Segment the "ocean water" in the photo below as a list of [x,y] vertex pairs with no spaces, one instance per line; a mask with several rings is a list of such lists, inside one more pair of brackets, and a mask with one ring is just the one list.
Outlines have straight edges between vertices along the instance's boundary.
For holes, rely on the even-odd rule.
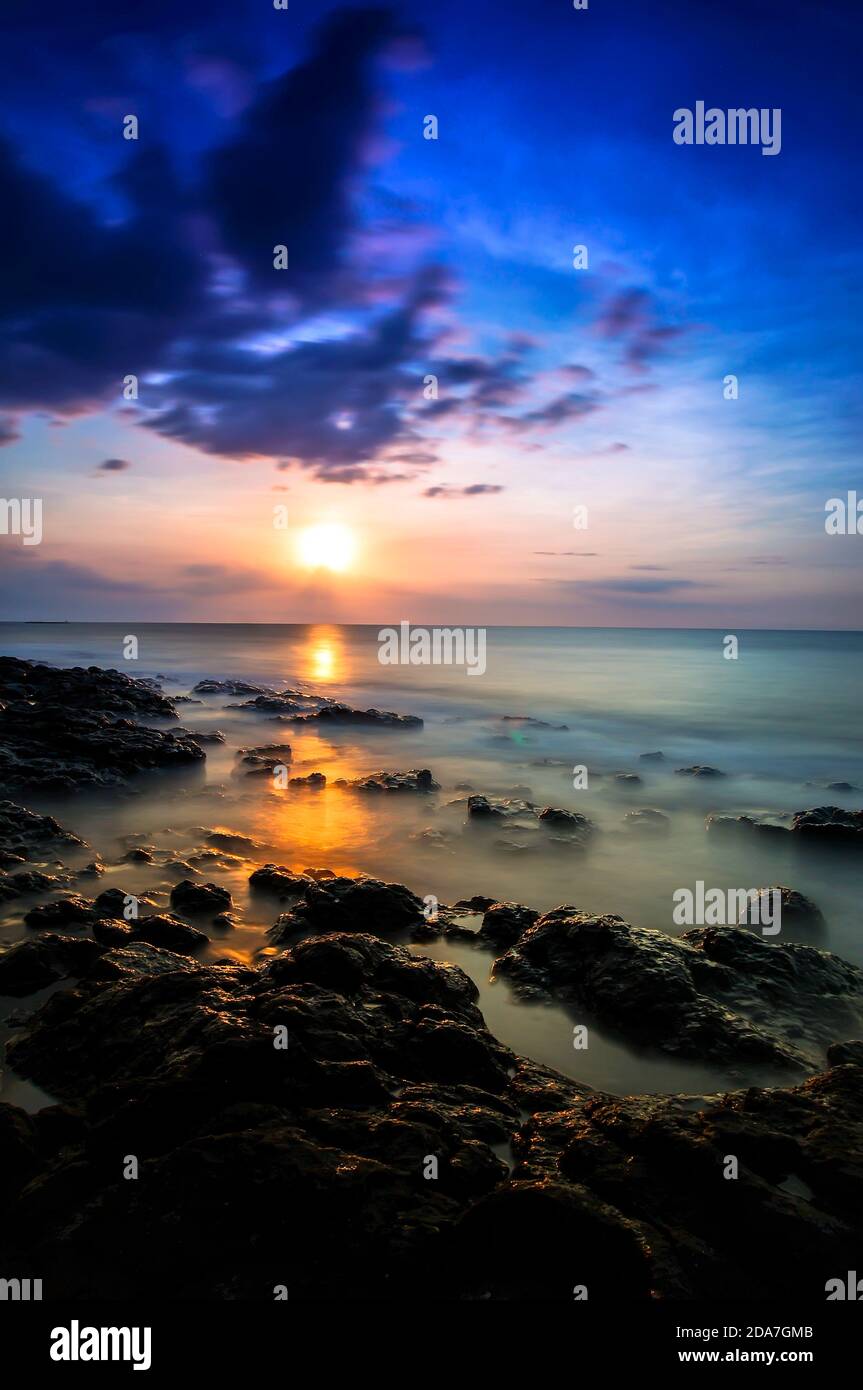
[[[269,858],[292,867],[371,873],[447,902],[479,894],[546,909],[564,902],[674,934],[673,893],[682,887],[753,888],[785,883],[813,898],[827,919],[820,932],[783,926],[782,940],[805,940],[863,965],[860,856],[758,837],[707,835],[704,818],[715,811],[786,817],[804,807],[831,804],[863,808],[863,792],[827,790],[834,781],[863,789],[863,633],[739,632],[739,659],[724,658],[722,631],[488,628],[487,670],[469,677],[463,668],[380,665],[377,627],[343,626],[1,624],[0,652],[63,665],[95,665],[160,679],[167,695],[185,694],[204,676],[291,687],[423,717],[423,730],[299,730],[226,705],[240,702],[221,695],[179,707],[183,727],[222,730],[226,745],[206,745],[207,765],[184,776],[146,778],[117,793],[27,800],[86,838],[109,867],[99,884],[160,897],[176,879],[160,867],[119,862],[136,842],[174,849],[180,857],[202,842],[202,828],[232,829],[264,843]],[[415,949],[460,964],[479,983],[481,1006],[492,1032],[518,1050],[600,1088],[618,1091],[712,1091],[737,1080],[770,1080],[634,1051],[603,1028],[556,1005],[527,1005],[515,999],[505,981],[490,982],[491,955],[469,944],[438,942]],[[428,796],[362,796],[329,786],[322,791],[276,790],[269,781],[239,773],[236,749],[278,741],[290,742],[292,776],[320,770],[330,780],[380,769],[430,768],[442,791]],[[584,851],[556,844],[535,824],[489,828],[467,822],[465,801],[471,791],[520,798],[588,813],[600,830]],[[213,940],[211,955],[252,959],[270,947],[266,933],[279,909],[248,895],[246,865],[207,873],[233,892],[243,924]],[[657,808],[671,819],[667,836],[640,836],[625,827],[625,814],[640,807]],[[703,781],[675,775],[676,767],[711,764],[727,776]],[[588,1051],[572,1050],[573,1021],[592,1024]],[[13,911],[3,919],[0,942],[27,932]],[[138,661],[123,660],[125,636],[138,637]],[[588,768],[588,786],[574,788],[575,767]],[[638,784],[616,782],[620,772],[638,774]],[[663,752],[663,762],[641,761],[641,753]],[[514,721],[516,715],[565,729]]]

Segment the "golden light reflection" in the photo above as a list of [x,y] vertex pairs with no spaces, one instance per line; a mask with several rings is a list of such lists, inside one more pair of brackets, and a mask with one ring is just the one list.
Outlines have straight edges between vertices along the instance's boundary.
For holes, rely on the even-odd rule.
[[344,681],[347,677],[344,643],[337,628],[325,626],[313,628],[310,633],[308,645],[304,654],[306,668],[302,675],[310,682],[321,682]]

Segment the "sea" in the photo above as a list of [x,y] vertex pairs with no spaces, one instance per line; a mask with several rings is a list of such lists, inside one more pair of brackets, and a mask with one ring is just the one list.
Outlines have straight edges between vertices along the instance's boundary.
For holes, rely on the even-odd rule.
[[[863,965],[863,857],[851,850],[814,848],[793,837],[707,833],[707,816],[744,813],[787,825],[794,811],[821,805],[863,808],[863,632],[738,631],[735,657],[722,630],[487,628],[485,672],[471,675],[463,666],[382,664],[379,626],[293,625],[0,623],[0,653],[63,666],[97,666],[159,681],[167,696],[187,695],[205,677],[287,688],[422,717],[422,729],[298,728],[237,707],[243,697],[200,696],[178,707],[183,728],[224,732],[225,744],[206,744],[206,764],[184,776],[149,775],[118,791],[26,799],[86,839],[108,866],[99,886],[160,895],[171,887],[162,866],[122,862],[126,850],[139,844],[185,851],[211,829],[230,830],[256,839],[275,863],[374,875],[449,904],[476,894],[546,910],[563,903],[675,935],[687,928],[674,922],[675,893],[682,889],[790,887],[811,897],[824,915],[819,928],[783,924],[781,941],[804,941]],[[527,1004],[491,973],[493,956],[470,942],[441,940],[410,948],[458,964],[477,982],[486,1023],[510,1047],[594,1087],[618,1093],[669,1092],[710,1093],[734,1083],[767,1082],[770,1078],[633,1049],[611,1031],[557,1004]],[[213,877],[231,889],[241,922],[211,941],[212,957],[254,960],[275,949],[267,933],[280,909],[249,894],[245,866],[214,871]],[[466,798],[475,793],[584,812],[598,828],[588,845],[578,850],[525,816],[490,828],[468,820]],[[244,776],[236,750],[282,740],[290,744],[291,775],[323,772],[329,783],[322,791],[277,788],[266,778]],[[330,785],[336,778],[428,767],[442,790],[428,795],[361,796]],[[626,814],[640,808],[657,809],[668,818],[667,834],[638,834]],[[2,944],[27,934],[14,911],[0,926]],[[714,767],[722,777],[684,777],[677,768]],[[574,1047],[575,1026],[589,1024],[587,1050]]]

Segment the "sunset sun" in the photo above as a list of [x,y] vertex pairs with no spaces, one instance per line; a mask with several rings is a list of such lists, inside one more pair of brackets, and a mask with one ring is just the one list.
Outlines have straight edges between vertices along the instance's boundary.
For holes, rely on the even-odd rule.
[[299,561],[308,568],[322,568],[340,574],[350,568],[356,551],[356,541],[353,532],[346,526],[340,523],[326,523],[308,527],[300,533],[298,544]]

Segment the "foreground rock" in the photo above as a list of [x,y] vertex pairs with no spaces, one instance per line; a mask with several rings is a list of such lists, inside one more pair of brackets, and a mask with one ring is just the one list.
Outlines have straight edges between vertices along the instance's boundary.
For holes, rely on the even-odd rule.
[[[360,933],[307,940],[261,968],[179,965],[146,978],[122,975],[121,950],[96,963],[113,978],[91,978],[55,996],[20,1030],[10,1048],[10,1065],[64,1103],[34,1115],[0,1105],[0,1215],[4,1261],[10,1269],[38,1272],[54,1298],[144,1298],[157,1286],[162,1299],[253,1299],[271,1303],[276,1284],[295,1298],[415,1300],[432,1288],[449,1300],[546,1298],[571,1304],[576,1284],[594,1301],[664,1298],[823,1298],[825,1281],[855,1264],[863,1236],[863,1073],[848,1042],[840,1065],[792,1090],[750,1090],[700,1100],[672,1097],[619,1098],[595,1093],[513,1054],[489,1034],[476,1007],[476,988],[463,972]],[[124,1154],[139,1158],[139,1181],[124,1181]],[[740,1161],[737,1181],[723,1177],[730,1152]],[[498,1154],[508,1149],[516,1162],[511,1172]]]
[[423,902],[404,885],[388,883],[366,876],[356,878],[336,877],[320,881],[308,880],[296,905],[278,919],[271,933],[275,943],[287,942],[299,934],[336,931],[389,933],[407,930],[424,923]]
[[94,667],[61,669],[0,656],[0,781],[10,790],[37,787],[40,792],[65,793],[83,787],[112,786],[125,781],[129,776],[147,770],[184,767],[202,761],[205,755],[192,736],[144,727],[136,721],[140,718],[177,718],[173,703],[146,682],[132,679],[118,672]]
[[863,971],[832,954],[803,944],[769,942],[741,928],[696,928],[677,939],[660,932],[632,926],[616,916],[597,917],[564,905],[538,919],[494,965],[495,974],[504,975],[526,996],[554,995],[579,1008],[635,1044],[651,1046],[673,1055],[722,1064],[760,1063],[785,1070],[811,1070],[823,1064],[827,1046],[837,1038],[851,1036],[863,1029]]
[[9,800],[2,800],[0,804],[0,867],[9,867],[32,858],[42,858],[47,853],[60,847],[82,847],[85,841],[64,829],[53,817],[39,815]]
[[845,845],[863,849],[863,811],[849,811],[833,806],[825,806],[795,813],[792,819],[791,830],[802,838],[817,843]]

